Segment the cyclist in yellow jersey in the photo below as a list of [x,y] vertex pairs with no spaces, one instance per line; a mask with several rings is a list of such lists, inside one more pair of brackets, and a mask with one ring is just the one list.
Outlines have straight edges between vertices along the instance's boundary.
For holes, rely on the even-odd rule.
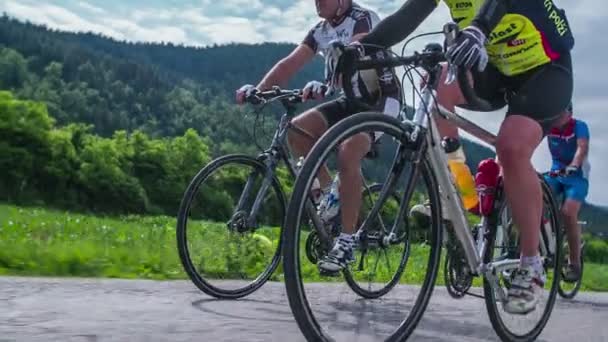
[[[447,47],[446,58],[452,63],[470,70],[477,95],[491,103],[497,110],[507,105],[507,114],[499,130],[496,149],[502,168],[506,196],[515,222],[520,229],[521,262],[519,268],[512,273],[512,283],[504,310],[516,314],[525,314],[535,310],[546,277],[538,251],[540,222],[542,207],[542,192],[536,172],[531,162],[533,152],[556,121],[563,116],[572,96],[573,84],[570,52],[574,44],[574,39],[564,11],[555,6],[553,0],[442,0],[450,9],[452,18],[461,28],[460,35]],[[407,0],[400,9],[380,22],[369,34],[356,43],[349,45],[342,55],[345,64],[360,56],[374,53],[377,48],[368,45],[391,47],[409,36],[439,4],[439,0]],[[468,106],[456,82],[448,85],[444,83],[447,71],[445,66],[437,91],[439,104],[452,112],[455,106],[473,108]],[[437,116],[438,127],[443,137],[458,142],[458,128]]]

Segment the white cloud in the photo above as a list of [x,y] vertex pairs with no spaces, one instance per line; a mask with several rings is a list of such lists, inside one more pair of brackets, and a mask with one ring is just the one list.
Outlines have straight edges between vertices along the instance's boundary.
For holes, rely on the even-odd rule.
[[265,41],[265,37],[257,30],[256,23],[244,18],[234,17],[223,17],[216,21],[194,28],[194,30],[203,34],[208,39],[209,43],[219,43],[242,42],[256,43]]
[[182,28],[174,26],[160,26],[149,28],[141,26],[129,20],[108,18],[102,20],[103,24],[112,27],[130,40],[139,41],[155,41],[179,43],[184,43],[189,42],[186,32]]
[[104,14],[107,12],[106,11],[99,7],[97,7],[88,3],[89,2],[86,2],[82,1],[78,3],[78,5],[89,12],[96,14]]
[[91,22],[86,20],[82,17],[62,7],[46,4],[37,4],[33,2],[18,2],[10,0],[0,4],[0,10],[4,11],[18,18],[35,23],[45,24],[50,27],[57,29],[84,32],[90,31],[100,33],[120,39],[125,38],[122,33],[109,27]]

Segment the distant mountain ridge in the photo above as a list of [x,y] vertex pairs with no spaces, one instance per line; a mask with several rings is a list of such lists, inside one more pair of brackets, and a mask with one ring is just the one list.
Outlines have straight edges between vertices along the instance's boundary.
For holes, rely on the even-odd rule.
[[[12,90],[18,97],[46,103],[52,116],[61,124],[76,122],[92,124],[96,133],[107,136],[120,129],[131,131],[139,129],[153,136],[160,137],[181,135],[190,127],[211,140],[214,155],[239,151],[254,152],[251,141],[247,140],[252,122],[246,115],[247,109],[233,105],[233,91],[244,83],[256,83],[272,65],[291,51],[295,45],[286,43],[232,44],[199,48],[171,44],[127,43],[92,33],[75,33],[52,30],[43,25],[35,25],[10,18],[6,13],[0,19],[0,89]],[[584,205],[580,218],[589,222],[588,232],[608,232],[608,207]],[[322,80],[322,62],[317,58],[289,83],[288,87],[302,87],[308,80]],[[491,150],[465,139],[464,143],[470,168],[474,170],[480,160],[495,156]]]

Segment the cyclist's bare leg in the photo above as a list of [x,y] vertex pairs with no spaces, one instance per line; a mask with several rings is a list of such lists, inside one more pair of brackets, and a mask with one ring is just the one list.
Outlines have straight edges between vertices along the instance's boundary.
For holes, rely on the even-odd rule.
[[561,210],[564,218],[569,246],[570,258],[569,263],[580,268],[580,257],[581,235],[580,227],[578,223],[578,214],[581,206],[581,202],[571,199],[566,199]]
[[349,138],[342,143],[338,152],[338,165],[340,176],[340,185],[339,189],[341,206],[341,214],[343,233],[350,234],[354,234],[355,230],[362,198],[362,186],[361,161],[371,148],[371,138],[369,134],[364,133],[360,133]]
[[[305,132],[310,136],[305,135],[295,129],[288,130],[288,142],[291,150],[295,157],[306,156],[316,142],[328,128],[327,123],[323,115],[317,110],[313,108],[299,115],[292,120],[292,124]],[[323,166],[319,172],[318,176],[321,187],[326,188],[330,185],[332,180],[326,166]]]
[[531,161],[531,157],[542,139],[542,128],[537,122],[527,117],[516,115],[509,115],[503,122],[498,133],[496,151],[502,167],[506,197],[512,212],[514,222],[520,228],[520,244],[522,257],[534,257],[538,255],[539,237],[539,231],[542,208],[542,192],[539,180]]
[[[455,112],[455,107],[458,105],[467,103],[456,81],[450,84],[444,84],[447,77],[447,64],[443,63],[442,66],[442,70],[439,82],[437,86],[437,102],[443,107],[451,112]],[[459,135],[458,127],[454,124],[438,115],[435,115],[435,120],[440,134],[442,138],[447,137],[458,139]],[[421,81],[421,86],[425,84],[426,78]]]
[[333,248],[318,264],[319,269],[323,272],[335,273],[347,266],[346,265],[355,261],[352,248],[355,241],[354,236],[358,215],[362,200],[362,186],[361,161],[370,148],[372,140],[370,135],[365,133],[360,133],[345,140],[339,147],[337,159],[340,176],[340,182],[339,191],[342,227],[342,231],[340,235],[336,240]]

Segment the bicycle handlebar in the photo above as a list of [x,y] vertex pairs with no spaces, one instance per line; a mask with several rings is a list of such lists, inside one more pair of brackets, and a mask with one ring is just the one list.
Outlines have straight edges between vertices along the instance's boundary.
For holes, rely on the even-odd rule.
[[415,53],[409,56],[385,58],[386,59],[364,59],[356,60],[351,68],[344,68],[342,71],[342,88],[346,97],[356,105],[367,110],[372,106],[364,102],[355,96],[351,80],[357,71],[379,68],[391,68],[408,65],[413,65],[418,66],[429,63],[436,64],[445,60],[444,54],[440,51],[425,50],[421,53]]
[[[437,48],[438,44],[429,44],[422,53],[415,53],[409,56],[380,59],[360,59],[354,62],[352,66],[348,67],[342,66],[342,88],[347,98],[363,108],[368,109],[372,107],[355,97],[351,79],[357,71],[362,70],[386,67],[392,68],[407,65],[431,67],[447,60],[441,48]],[[462,92],[469,105],[480,111],[492,111],[493,107],[489,102],[477,96],[474,89],[471,85],[468,76],[467,70],[463,68],[458,68],[456,76]],[[456,38],[459,33],[458,25],[454,23],[448,23],[442,28],[448,45]]]
[[544,173],[545,174],[551,177],[566,176],[568,175],[565,169],[561,169],[557,170],[551,170]]
[[[259,104],[263,102],[269,102],[281,99],[286,99],[288,103],[296,104],[303,102],[303,89],[288,89],[286,90],[274,85],[271,90],[264,91],[252,93],[252,94],[245,98],[245,101],[254,104]],[[322,92],[325,93],[328,87],[324,85],[322,88]]]

